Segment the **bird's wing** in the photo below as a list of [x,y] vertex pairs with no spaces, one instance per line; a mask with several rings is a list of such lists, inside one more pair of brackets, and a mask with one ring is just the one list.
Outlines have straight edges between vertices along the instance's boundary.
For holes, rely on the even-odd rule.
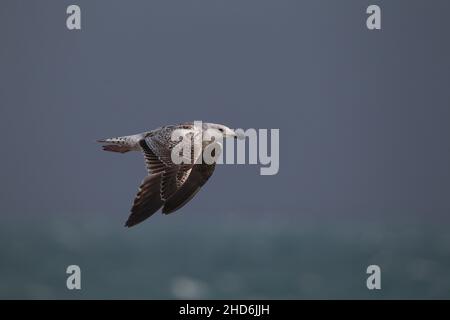
[[[164,201],[170,198],[186,180],[189,175],[191,169],[195,162],[196,157],[193,138],[195,131],[190,127],[166,127],[141,141],[140,144],[144,152],[149,173],[155,173],[162,172],[161,183],[161,199]],[[172,160],[172,151],[175,146],[181,150],[185,148],[190,148],[190,163],[174,164]],[[187,139],[180,141],[173,141],[170,136],[175,129],[180,129]]]
[[[164,186],[164,193],[175,192],[169,188],[171,187],[172,172],[185,172],[180,170],[175,166],[169,166],[163,163],[160,159],[147,144],[146,140],[142,139],[139,143],[144,154],[147,168],[149,175],[144,179],[134,200],[129,217],[125,224],[127,227],[131,227],[143,221],[152,215],[164,205],[163,191]],[[187,177],[181,177],[179,180],[184,182]]]
[[161,179],[162,173],[160,172],[148,176],[144,179],[134,200],[130,216],[126,222],[125,226],[130,227],[135,225],[141,222],[149,217],[161,208],[164,203],[160,196],[160,191]]
[[211,164],[202,163],[194,165],[191,171],[186,180],[176,192],[176,193],[165,202],[162,212],[166,214],[172,213],[180,208],[190,201],[213,174],[215,167],[215,163]]

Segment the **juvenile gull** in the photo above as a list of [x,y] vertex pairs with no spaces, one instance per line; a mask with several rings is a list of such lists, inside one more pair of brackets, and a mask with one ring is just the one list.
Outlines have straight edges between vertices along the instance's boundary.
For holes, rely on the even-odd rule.
[[[226,138],[230,137],[237,138],[235,131],[221,124],[208,123],[196,124],[190,122],[181,124],[165,126],[151,131],[138,134],[113,138],[98,140],[98,142],[103,143],[103,150],[112,152],[125,153],[131,151],[141,151],[144,155],[148,174],[142,182],[131,209],[131,213],[124,226],[130,227],[136,225],[149,217],[162,207],[162,213],[167,214],[174,212],[189,202],[213,174],[215,167],[215,161],[198,161],[199,157],[203,157],[203,151],[214,142],[214,137]],[[172,161],[172,151],[175,146],[180,147],[184,143],[190,143],[191,153],[189,161],[178,163]],[[195,137],[201,137],[201,152],[194,152]],[[182,142],[172,140],[172,134],[177,129],[183,138]]]

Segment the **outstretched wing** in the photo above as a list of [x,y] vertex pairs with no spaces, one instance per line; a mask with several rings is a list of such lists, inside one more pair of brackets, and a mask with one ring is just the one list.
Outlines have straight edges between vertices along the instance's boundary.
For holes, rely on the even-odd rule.
[[162,211],[165,215],[173,212],[177,210],[183,206],[193,198],[212,175],[214,171],[215,167],[215,163],[211,164],[202,163],[194,165],[187,179],[176,192],[176,193],[165,202]]
[[143,221],[151,216],[163,206],[164,202],[161,196],[161,189],[163,177],[168,167],[163,163],[160,160],[151,149],[150,149],[145,140],[141,140],[139,143],[143,151],[147,168],[149,175],[144,179],[139,188],[139,190],[134,200],[129,217],[125,224],[126,227],[131,227]]

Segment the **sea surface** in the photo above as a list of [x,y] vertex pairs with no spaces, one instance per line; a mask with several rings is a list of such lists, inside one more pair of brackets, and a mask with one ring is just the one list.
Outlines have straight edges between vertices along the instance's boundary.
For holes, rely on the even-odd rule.
[[[298,216],[274,214],[254,215],[250,217],[236,213],[219,216],[213,213],[200,215],[174,214],[169,216],[157,215],[131,230],[123,227],[123,217],[100,215],[68,215],[40,217],[7,217],[0,224],[0,298],[49,299],[108,299],[184,299],[314,299],[335,299],[358,298],[368,299],[417,298],[450,298],[450,235],[447,223],[427,222],[419,220],[379,222],[350,219],[336,219],[324,221],[312,219],[303,222]],[[66,270],[69,265],[78,265],[81,270],[81,290],[68,290],[66,286]],[[366,270],[369,265],[378,265],[381,269],[381,290],[368,290],[366,284],[367,276]]]

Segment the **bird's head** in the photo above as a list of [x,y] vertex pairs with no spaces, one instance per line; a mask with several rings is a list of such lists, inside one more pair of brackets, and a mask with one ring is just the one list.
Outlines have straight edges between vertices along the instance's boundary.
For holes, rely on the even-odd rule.
[[211,140],[212,137],[219,137],[223,139],[226,138],[241,138],[241,136],[232,129],[224,125],[211,123],[203,123],[204,139],[207,140]]

